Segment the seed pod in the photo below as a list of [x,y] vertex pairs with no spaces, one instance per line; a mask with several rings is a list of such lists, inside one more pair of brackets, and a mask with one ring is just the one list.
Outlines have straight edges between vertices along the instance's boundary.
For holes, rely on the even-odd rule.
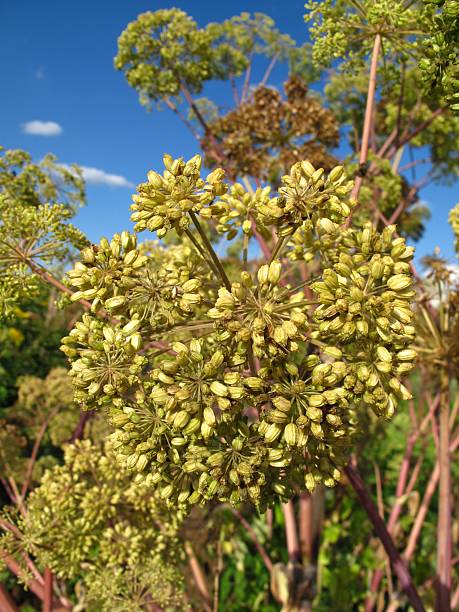
[[300,432],[299,428],[293,423],[288,423],[285,428],[283,436],[286,442],[290,446],[296,446],[298,443]]
[[309,161],[305,160],[301,162],[301,169],[305,176],[309,178],[313,176],[316,171],[314,167]]
[[143,343],[141,334],[137,332],[132,335],[129,340],[131,345],[135,351],[137,351],[141,348],[142,344]]
[[136,465],[139,458],[139,455],[136,453],[132,453],[134,454],[129,455],[126,461],[126,465],[128,469],[132,469],[135,468]]
[[225,458],[225,454],[223,452],[219,451],[218,452],[212,453],[207,459],[207,463],[212,467],[217,467],[223,464]]
[[136,469],[140,472],[142,472],[146,467],[148,463],[148,456],[145,454],[141,454],[139,457],[139,458],[136,465]]
[[126,266],[131,266],[138,257],[139,255],[138,251],[134,250],[131,251],[130,251],[124,256],[123,260]]
[[264,433],[264,437],[267,443],[271,443],[275,441],[279,436],[282,431],[282,429],[280,425],[276,423],[271,423],[268,427],[265,434]]
[[275,462],[281,460],[284,454],[284,453],[283,449],[279,448],[270,448],[268,452],[268,458],[270,462]]
[[328,346],[323,349],[323,353],[327,355],[329,355],[339,360],[342,356],[342,351],[337,347],[332,346]]
[[175,437],[171,439],[171,444],[174,446],[179,447],[183,446],[187,444],[187,440],[185,438],[179,437]]
[[280,410],[273,410],[269,412],[268,418],[271,422],[276,423],[283,423],[287,422],[289,418],[288,413],[284,412]]
[[173,423],[174,428],[181,429],[183,429],[188,423],[190,419],[190,416],[186,410],[181,410],[174,416]]
[[238,473],[236,469],[235,470],[234,468],[229,471],[229,478],[232,483],[237,486],[239,486],[240,482],[240,478]]
[[390,363],[392,360],[392,356],[387,349],[383,346],[378,346],[376,350],[376,353],[379,359],[384,362]]
[[401,274],[397,274],[388,279],[387,284],[390,289],[394,291],[401,291],[411,286],[413,280],[407,275]]
[[324,435],[324,433],[320,424],[320,423],[315,422],[311,422],[310,427],[311,432],[313,436],[319,439],[323,439]]
[[287,399],[285,397],[279,396],[274,398],[273,398],[272,402],[275,407],[279,410],[286,413],[290,412],[291,408],[291,402]]
[[183,430],[183,434],[187,436],[191,435],[199,430],[201,425],[201,421],[197,418],[192,418]]
[[344,173],[344,167],[342,166],[335,166],[330,172],[328,176],[328,178],[329,182],[333,183],[337,182],[343,177]]
[[242,271],[240,277],[241,275],[241,279],[244,285],[248,288],[252,287],[253,283],[252,277],[251,276],[249,272],[245,271]]
[[215,414],[212,408],[210,407],[205,407],[203,413],[204,419],[206,423],[209,427],[214,427],[216,423],[216,419]]
[[279,282],[281,275],[282,269],[282,265],[279,260],[275,260],[269,264],[268,273],[268,282],[269,282],[273,284],[277,284]]
[[103,335],[107,342],[111,344],[115,342],[115,334],[114,330],[110,327],[106,326],[104,326],[102,332],[103,330]]
[[326,233],[333,234],[336,230],[338,226],[329,219],[327,218],[323,218],[319,220],[320,228]]
[[258,282],[260,285],[265,284],[268,282],[269,268],[269,266],[265,264],[260,267],[257,274]]
[[156,172],[152,170],[147,173],[148,181],[155,189],[158,189],[162,187],[163,183],[163,179],[161,175]]
[[251,476],[252,474],[252,469],[250,465],[246,462],[240,462],[237,466],[236,468],[239,474],[240,474],[244,476]]
[[406,349],[399,351],[397,354],[397,359],[400,361],[411,361],[416,359],[417,355],[416,351],[411,349]]
[[114,296],[116,297],[109,298],[105,303],[106,308],[110,310],[113,310],[120,307],[124,305],[126,301],[126,297],[124,296]]
[[210,437],[214,434],[214,428],[209,425],[208,425],[205,421],[200,424],[201,433],[204,439],[206,439]]
[[216,395],[220,397],[227,397],[228,395],[228,388],[223,384],[218,381],[213,381],[210,386],[210,390]]
[[304,478],[305,482],[306,489],[311,493],[315,490],[316,484],[314,477],[311,473],[306,473]]
[[160,490],[160,497],[163,499],[167,499],[171,497],[174,491],[174,488],[172,484],[168,484],[170,485],[167,485],[161,489]]

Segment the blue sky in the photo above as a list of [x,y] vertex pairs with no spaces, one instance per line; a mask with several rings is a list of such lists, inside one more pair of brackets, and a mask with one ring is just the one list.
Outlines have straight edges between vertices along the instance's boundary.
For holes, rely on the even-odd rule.
[[[141,12],[174,6],[184,9],[202,25],[210,21],[219,21],[244,11],[266,13],[274,18],[279,28],[301,43],[306,40],[307,30],[303,21],[304,1],[234,1],[230,3],[201,1],[147,2],[137,0],[113,1],[108,0],[67,2],[49,0],[31,1],[17,0],[13,2],[0,2],[0,38],[2,42],[2,59],[0,63],[0,82],[2,86],[0,121],[0,143],[9,148],[25,148],[38,160],[47,152],[55,153],[61,162],[74,162],[86,167],[94,183],[87,184],[88,205],[78,213],[76,224],[94,241],[132,226],[129,220],[129,206],[133,185],[143,181],[149,168],[162,168],[161,156],[166,151],[175,156],[190,156],[199,151],[195,141],[173,114],[166,110],[147,113],[138,103],[137,95],[113,67],[117,38],[126,25]],[[447,222],[448,211],[459,199],[458,183],[453,188],[429,187],[422,192],[423,198],[430,203],[433,214],[425,236],[418,245],[418,257],[431,252],[437,244],[445,257],[453,258],[453,238]],[[24,124],[35,120],[55,123],[63,129],[61,133],[47,136],[24,133]],[[273,77],[280,82],[283,76],[279,70]],[[47,131],[58,131],[57,126],[47,125]]]

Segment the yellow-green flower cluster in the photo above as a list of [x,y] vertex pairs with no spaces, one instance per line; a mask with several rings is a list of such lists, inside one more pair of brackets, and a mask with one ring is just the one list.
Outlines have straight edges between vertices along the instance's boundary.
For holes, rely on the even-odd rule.
[[267,223],[275,223],[282,227],[282,234],[290,234],[306,220],[314,222],[320,217],[324,217],[341,224],[350,213],[350,207],[347,197],[352,188],[352,182],[347,179],[343,167],[337,166],[326,176],[322,168],[316,169],[307,160],[293,165],[289,174],[282,177],[282,185],[279,190],[279,197],[259,206],[258,210],[261,215],[265,217]]
[[448,219],[454,233],[456,239],[455,246],[457,252],[459,252],[459,203],[450,210]]
[[142,344],[142,338],[139,332],[141,324],[141,319],[133,319],[125,326],[105,324],[96,318],[88,314],[84,314],[81,321],[77,322],[70,335],[64,338],[61,349],[72,361],[70,373],[75,389],[75,400],[88,409],[111,402],[116,404],[122,402],[121,398],[134,386],[142,369],[148,363],[146,358],[136,354]]
[[314,314],[318,326],[312,337],[343,346],[349,361],[354,364],[352,374],[346,380],[347,385],[361,395],[366,403],[375,407],[379,413],[391,416],[398,399],[407,399],[411,396],[399,379],[412,369],[416,354],[409,348],[415,337],[415,327],[411,324],[414,315],[411,305],[415,294],[409,263],[413,255],[413,247],[407,247],[403,238],[392,238],[396,227],[388,226],[380,235],[370,224],[366,223],[362,230],[348,230],[343,236],[341,248],[333,266],[324,270],[321,281],[312,284],[320,303]]
[[[313,490],[316,484],[334,485],[369,412],[390,417],[398,401],[410,397],[401,380],[414,364],[411,302],[415,296],[409,263],[414,251],[389,227],[379,234],[369,223],[358,229],[342,226],[352,207],[347,198],[351,186],[340,166],[327,176],[306,162],[296,164],[283,180],[278,195],[271,199],[268,189],[259,190],[251,200],[237,184],[227,194],[218,169],[218,189],[208,191],[199,175],[199,162],[168,161],[163,177],[152,173],[147,191],[157,203],[143,211],[166,220],[162,228],[173,228],[189,242],[165,249],[136,248],[134,236],[123,234],[83,252],[84,261],[69,275],[82,296],[103,307],[106,313],[85,314],[63,342],[63,351],[69,356],[77,400],[86,407],[103,406],[115,430],[111,439],[118,462],[137,475],[134,479],[156,489],[168,505],[203,503],[213,500],[236,504],[246,499],[263,509],[277,496],[287,500],[299,490]],[[219,233],[275,234],[268,263],[247,262],[247,250],[240,269],[217,257],[205,222],[216,222]],[[314,267],[302,278],[290,259],[314,260]],[[143,220],[139,231],[147,227]]]
[[71,298],[74,302],[82,299],[91,300],[93,312],[100,306],[115,317],[128,323],[132,319],[148,320],[150,328],[166,327],[178,319],[188,317],[201,302],[203,296],[201,288],[206,279],[206,270],[199,258],[188,247],[164,249],[156,245],[148,251],[144,248],[136,248],[136,235],[124,232],[120,235],[116,233],[110,242],[104,238],[97,244],[82,250],[82,258],[68,274],[70,284],[77,289]]
[[201,217],[212,219],[217,223],[216,228],[219,233],[225,234],[228,240],[235,238],[241,230],[245,235],[252,236],[254,227],[265,237],[270,237],[269,231],[263,223],[263,218],[259,211],[260,206],[268,206],[271,200],[271,189],[269,186],[262,188],[258,188],[253,192],[249,192],[239,183],[235,183],[229,187],[228,191],[224,194],[211,206],[200,211]]
[[[66,447],[63,465],[46,472],[39,487],[28,497],[27,514],[18,518],[18,526],[23,535],[24,548],[36,557],[43,566],[50,567],[58,576],[75,581],[80,580],[89,591],[89,600],[98,599],[98,606],[90,609],[112,610],[115,602],[121,598],[129,610],[130,599],[136,600],[139,578],[143,589],[154,595],[155,602],[160,605],[176,604],[182,610],[182,584],[179,573],[180,555],[178,533],[182,520],[180,513],[165,512],[165,506],[150,488],[132,481],[130,474],[117,463],[109,447],[102,449],[89,441],[83,441]],[[93,588],[96,583],[100,586],[108,571],[118,577],[109,589],[100,587],[97,594]],[[158,582],[144,582],[154,576]]]
[[122,234],[115,234],[110,242],[106,238],[102,238],[99,244],[87,247],[81,252],[82,261],[76,263],[75,267],[67,275],[71,285],[77,289],[72,296],[72,301],[77,301],[81,299],[91,300],[95,309],[101,302],[105,304],[109,299],[116,295],[119,287],[135,274],[136,270],[145,266],[147,257],[141,255],[136,247],[137,243],[136,236],[123,231]]
[[307,329],[307,316],[298,304],[304,302],[304,294],[300,292],[291,292],[288,287],[279,286],[283,266],[280,261],[275,260],[269,264],[262,265],[257,272],[256,283],[249,272],[242,272],[240,282],[233,283],[230,291],[223,287],[219,289],[215,306],[207,312],[207,316],[216,321],[216,328],[223,331],[217,336],[221,342],[231,342],[236,349],[235,355],[245,355],[250,349],[257,358],[274,357],[298,351],[298,341],[303,340]]
[[207,176],[206,180],[201,178],[200,173],[202,161],[198,154],[185,163],[182,158],[174,160],[170,155],[164,155],[164,162],[166,169],[162,175],[151,170],[148,175],[148,182],[139,185],[138,194],[133,196],[132,213],[131,218],[135,223],[135,231],[139,232],[144,230],[155,231],[159,238],[164,237],[172,228],[181,233],[188,228],[190,222],[188,212],[199,212],[202,208],[211,204],[217,196],[225,193],[226,187],[223,181],[224,173],[221,169],[217,169]]

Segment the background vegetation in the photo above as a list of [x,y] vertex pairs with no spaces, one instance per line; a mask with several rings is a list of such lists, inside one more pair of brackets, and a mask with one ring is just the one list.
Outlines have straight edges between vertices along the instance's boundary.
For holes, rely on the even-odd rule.
[[[134,199],[132,221],[142,243],[126,231],[93,246],[70,221],[85,198],[82,174],[51,156],[35,163],[26,151],[0,151],[0,462],[2,515],[0,608],[7,610],[314,610],[450,610],[459,606],[457,487],[458,409],[458,299],[455,268],[434,252],[417,271],[402,237],[416,243],[431,212],[422,202],[422,189],[431,183],[450,185],[458,174],[459,107],[457,50],[459,33],[457,1],[328,0],[305,5],[305,20],[312,42],[298,45],[266,15],[244,13],[222,23],[198,24],[180,9],[165,9],[142,14],[120,34],[114,65],[147,108],[175,113],[194,136],[207,173],[198,158],[185,162],[165,156],[165,172],[151,172]],[[217,477],[200,477],[192,445],[208,445],[218,463],[215,426],[236,453],[252,457]],[[295,400],[278,390],[287,376],[295,378],[299,369],[320,402],[299,422],[281,420]],[[249,307],[250,285],[280,308],[276,326],[261,325]],[[180,452],[162,448],[163,438],[147,434],[145,414],[168,423]],[[203,373],[211,379],[199,410],[182,390]],[[317,379],[320,366],[346,362],[345,384]],[[223,109],[205,93],[216,80],[233,104]],[[340,324],[331,332],[319,314],[339,303],[346,315],[331,314]],[[365,321],[378,332],[367,342],[374,360],[359,355]],[[273,67],[282,63],[287,76],[281,91],[270,83]],[[376,315],[374,301],[385,289],[391,315]],[[374,284],[372,296],[356,284],[354,266]],[[348,293],[339,293],[331,269],[347,280]],[[298,304],[282,294],[284,284],[301,292]],[[256,407],[266,427],[250,434]],[[247,336],[235,325],[239,315],[249,322]],[[459,212],[451,210],[452,228],[459,237]],[[271,464],[252,458],[267,447]],[[346,449],[334,440],[342,426]],[[242,278],[248,289],[233,288]]]

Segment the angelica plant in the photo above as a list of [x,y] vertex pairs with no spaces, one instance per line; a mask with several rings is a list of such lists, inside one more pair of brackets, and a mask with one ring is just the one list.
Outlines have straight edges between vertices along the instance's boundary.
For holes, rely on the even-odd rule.
[[[342,228],[355,203],[348,197],[353,185],[339,166],[327,174],[306,162],[296,163],[282,179],[278,192],[252,199],[250,208],[238,206],[220,168],[203,178],[199,155],[187,161],[164,156],[164,173],[151,172],[132,199],[134,233],[124,232],[82,251],[82,259],[67,276],[75,291],[72,300],[86,299],[93,305],[63,340],[62,349],[69,359],[76,400],[83,409],[101,408],[115,429],[110,440],[119,463],[134,472],[136,482],[156,490],[169,505],[205,503],[215,500],[237,504],[246,500],[263,509],[277,497],[286,500],[302,489],[312,491],[319,482],[332,487],[340,478],[340,469],[347,461],[365,411],[390,418],[399,400],[411,397],[401,380],[412,368],[415,358],[411,303],[415,294],[409,265],[413,252],[390,226],[380,234],[367,222],[363,228]],[[225,235],[227,222],[245,236],[239,266],[228,267],[215,250],[208,234],[212,226]],[[270,232],[275,237],[268,261],[248,261],[249,244],[254,235]],[[181,246],[144,248],[137,244],[137,235],[147,230],[162,238],[172,233],[181,237]],[[308,278],[301,277],[299,263],[314,264],[317,271]],[[248,201],[238,186],[238,197]]]
[[0,146],[0,318],[12,315],[16,306],[22,301],[38,295],[40,286],[44,280],[60,288],[66,288],[52,275],[63,265],[68,265],[75,253],[88,243],[83,233],[69,222],[78,208],[84,201],[84,184],[81,171],[76,165],[69,167],[59,164],[54,156],[48,155],[39,163],[34,163],[27,152],[19,150],[5,150]]
[[0,538],[0,546],[14,555],[18,547],[35,557],[40,564],[52,568],[57,577],[78,582],[79,602],[89,609],[108,610],[140,610],[150,603],[175,609],[184,609],[183,585],[179,570],[182,557],[178,534],[182,518],[179,513],[172,514],[164,521],[164,503],[147,487],[134,484],[127,470],[120,469],[108,447],[85,440],[66,447],[63,465],[55,467],[44,475],[39,486],[28,498],[26,515],[17,517],[16,527]]

